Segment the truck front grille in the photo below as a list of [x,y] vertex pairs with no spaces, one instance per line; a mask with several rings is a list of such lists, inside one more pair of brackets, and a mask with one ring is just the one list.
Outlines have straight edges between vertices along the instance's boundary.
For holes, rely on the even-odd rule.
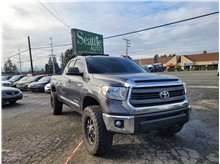
[[[185,97],[185,93],[183,85],[172,85],[170,86],[158,86],[146,87],[136,88],[132,88],[131,93],[130,100],[129,100],[131,105],[134,107],[145,107],[161,105],[177,103],[184,101]],[[165,99],[160,98],[160,92],[162,92],[163,91],[168,91],[169,93],[169,98],[164,100]]]

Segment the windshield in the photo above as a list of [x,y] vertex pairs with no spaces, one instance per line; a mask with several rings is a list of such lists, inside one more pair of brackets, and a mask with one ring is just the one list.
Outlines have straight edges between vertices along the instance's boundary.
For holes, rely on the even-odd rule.
[[125,73],[142,73],[146,72],[144,69],[137,64],[131,60],[123,58],[109,57],[89,57],[91,58],[86,58],[86,60],[88,68],[89,73],[98,74],[112,73],[116,74]]
[[28,77],[28,81],[35,81],[40,78],[38,77],[40,76],[34,76],[29,78]]
[[42,78],[37,82],[50,82],[51,78],[51,76],[47,76]]
[[18,80],[21,76],[22,75],[17,75],[15,76],[14,76],[8,80]]
[[24,81],[28,80],[29,77],[23,77],[23,78],[18,81]]
[[1,79],[3,81],[7,80],[11,77],[9,76],[2,76]]

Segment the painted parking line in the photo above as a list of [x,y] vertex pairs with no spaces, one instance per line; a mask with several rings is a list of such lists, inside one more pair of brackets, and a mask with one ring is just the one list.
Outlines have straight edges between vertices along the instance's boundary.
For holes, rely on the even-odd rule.
[[70,160],[73,159],[77,152],[78,152],[80,148],[83,144],[83,140],[81,140],[77,147],[76,147],[68,157],[64,164],[69,164]]
[[218,89],[220,87],[218,86],[187,86],[187,88],[199,88],[212,89]]

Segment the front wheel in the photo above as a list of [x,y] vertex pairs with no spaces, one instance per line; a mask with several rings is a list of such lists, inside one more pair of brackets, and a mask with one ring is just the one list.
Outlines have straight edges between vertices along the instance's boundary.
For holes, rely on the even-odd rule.
[[83,113],[82,119],[83,137],[85,145],[89,153],[93,155],[100,155],[106,152],[111,147],[113,138],[113,134],[107,131],[107,130],[104,123],[100,106],[95,105],[97,106],[92,106],[86,107]]
[[62,102],[59,101],[61,100],[59,100],[56,92],[51,92],[51,105],[53,112],[54,115],[58,115],[62,114],[62,106],[63,106]]
[[15,102],[17,101],[11,101],[8,103],[13,104],[17,103]]

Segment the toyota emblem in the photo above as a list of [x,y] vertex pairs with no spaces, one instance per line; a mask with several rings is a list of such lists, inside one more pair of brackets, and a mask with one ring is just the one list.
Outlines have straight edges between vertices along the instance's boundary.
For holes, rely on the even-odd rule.
[[168,99],[169,97],[169,92],[167,91],[161,91],[159,94],[160,98],[164,100]]

